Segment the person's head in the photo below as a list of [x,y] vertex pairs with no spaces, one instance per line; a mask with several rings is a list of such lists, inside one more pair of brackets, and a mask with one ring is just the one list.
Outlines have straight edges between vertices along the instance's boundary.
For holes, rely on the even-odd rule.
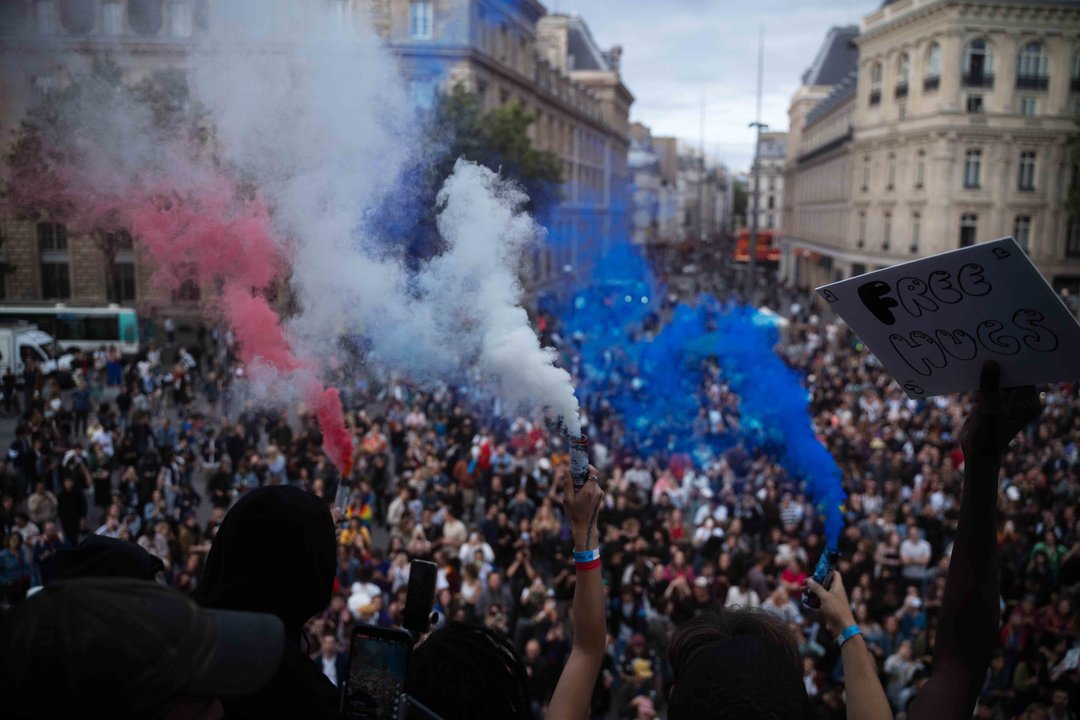
[[331,633],[325,633],[320,639],[320,654],[324,657],[330,658],[336,656],[338,651],[336,636]]
[[226,515],[218,530],[207,558],[203,576],[193,596],[205,607],[266,612],[276,615],[284,622],[288,639],[297,643],[303,623],[328,605],[336,572],[336,539],[331,514],[325,502],[295,487],[276,485],[254,489],[245,494]]
[[406,691],[445,720],[490,719],[524,720],[533,717],[525,665],[511,644],[497,632],[485,627],[452,622],[445,627],[435,631],[413,651],[408,666]]
[[0,673],[4,678],[4,718],[74,717],[147,718],[158,720],[219,718],[223,712],[218,698],[246,696],[263,688],[277,672],[284,647],[284,631],[280,620],[271,615],[202,609],[180,592],[157,584],[128,578],[89,577],[53,582],[18,607],[0,626]]
[[808,716],[809,704],[803,680],[803,669],[795,640],[782,622],[765,612],[751,609],[719,609],[702,614],[676,630],[669,647],[669,658],[674,674],[674,684],[670,692],[669,719],[702,718],[722,720],[777,720],[800,719]]
[[907,536],[909,540],[916,541],[920,539],[920,531],[917,525],[912,524],[908,524],[907,529]]
[[6,539],[6,548],[13,552],[17,552],[21,549],[23,542],[22,535],[18,532],[11,532]]

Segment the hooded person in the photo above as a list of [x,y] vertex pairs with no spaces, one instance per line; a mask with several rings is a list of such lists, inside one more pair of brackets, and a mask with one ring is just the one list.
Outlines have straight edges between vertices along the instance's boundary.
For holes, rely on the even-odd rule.
[[329,605],[336,568],[336,537],[329,507],[314,496],[290,486],[276,485],[249,490],[228,512],[218,530],[194,597],[203,607],[269,613],[278,616],[285,626],[286,648],[276,677],[260,692],[244,698],[225,702],[227,718],[300,717],[338,717],[339,692],[300,647],[302,629],[306,621]]

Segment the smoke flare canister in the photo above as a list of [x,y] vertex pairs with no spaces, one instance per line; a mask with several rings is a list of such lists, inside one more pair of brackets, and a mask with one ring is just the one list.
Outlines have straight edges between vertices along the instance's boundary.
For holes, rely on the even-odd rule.
[[588,479],[589,465],[588,449],[589,445],[587,434],[581,433],[577,438],[569,437],[569,452],[570,470],[574,491],[579,491],[584,486]]
[[[836,568],[840,553],[832,549],[826,549],[821,555],[813,574],[812,579],[827,590],[831,587],[833,579],[833,572]],[[805,607],[812,609],[820,609],[821,600],[808,587],[803,593],[802,602]]]

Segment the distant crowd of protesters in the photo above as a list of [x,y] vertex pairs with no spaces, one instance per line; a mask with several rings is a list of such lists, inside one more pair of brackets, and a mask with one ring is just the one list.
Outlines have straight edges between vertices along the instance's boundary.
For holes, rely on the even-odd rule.
[[[337,512],[337,562],[331,603],[304,627],[311,660],[335,685],[344,681],[341,660],[355,622],[400,626],[411,558],[431,559],[438,565],[435,607],[442,620],[480,623],[509,639],[524,659],[534,712],[546,707],[572,648],[569,615],[576,580],[568,525],[552,483],[567,460],[565,443],[538,417],[497,417],[473,386],[420,387],[400,377],[359,381],[340,372],[330,381],[342,389],[358,460],[345,513]],[[0,466],[0,522],[6,542],[0,556],[0,593],[6,606],[22,602],[29,588],[50,582],[54,553],[91,533],[136,543],[161,561],[168,585],[195,594],[218,527],[237,498],[262,485],[291,485],[333,506],[341,478],[323,453],[319,427],[303,407],[268,411],[249,401],[237,379],[244,374],[229,332],[213,331],[185,350],[175,342],[122,364],[105,348],[78,357],[75,390],[62,393],[53,380],[28,371],[14,440]],[[593,462],[608,478],[600,514],[602,574],[607,596],[607,650],[591,701],[593,718],[664,718],[672,674],[667,651],[674,628],[714,606],[760,607],[786,624],[799,647],[805,688],[818,718],[844,717],[841,655],[819,618],[800,604],[799,593],[823,548],[820,513],[777,458],[739,443],[707,460],[659,449],[643,454],[613,407],[591,403],[583,415]],[[814,427],[841,466],[847,498],[839,571],[893,711],[901,717],[927,679],[957,519],[964,460],[957,434],[970,406],[956,396],[911,401],[843,324],[817,315],[809,296],[784,288],[771,290],[770,304],[790,321],[780,353],[806,375]],[[1001,630],[976,713],[979,718],[1075,720],[1080,701],[1080,387],[1067,383],[1044,389],[1045,412],[1013,444],[1002,461],[998,493]],[[717,363],[705,360],[691,435],[737,433],[740,405]],[[555,321],[544,317],[545,335],[558,337]],[[579,367],[564,345],[563,364]]]

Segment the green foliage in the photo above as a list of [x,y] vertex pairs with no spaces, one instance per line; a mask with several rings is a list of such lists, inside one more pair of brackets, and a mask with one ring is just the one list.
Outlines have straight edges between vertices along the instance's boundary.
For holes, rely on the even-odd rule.
[[734,217],[740,217],[744,219],[748,217],[748,191],[747,184],[743,181],[735,181],[733,191],[733,206],[732,211]]
[[536,149],[529,136],[529,129],[536,119],[518,102],[499,107],[487,113],[482,113],[479,98],[458,83],[449,94],[440,96],[434,112],[435,137],[446,139],[446,147],[437,165],[436,180],[440,183],[449,173],[456,159],[460,157],[482,164],[519,184],[530,197],[527,210],[540,217],[560,199],[559,188],[563,180],[561,174],[562,163],[554,152]]

